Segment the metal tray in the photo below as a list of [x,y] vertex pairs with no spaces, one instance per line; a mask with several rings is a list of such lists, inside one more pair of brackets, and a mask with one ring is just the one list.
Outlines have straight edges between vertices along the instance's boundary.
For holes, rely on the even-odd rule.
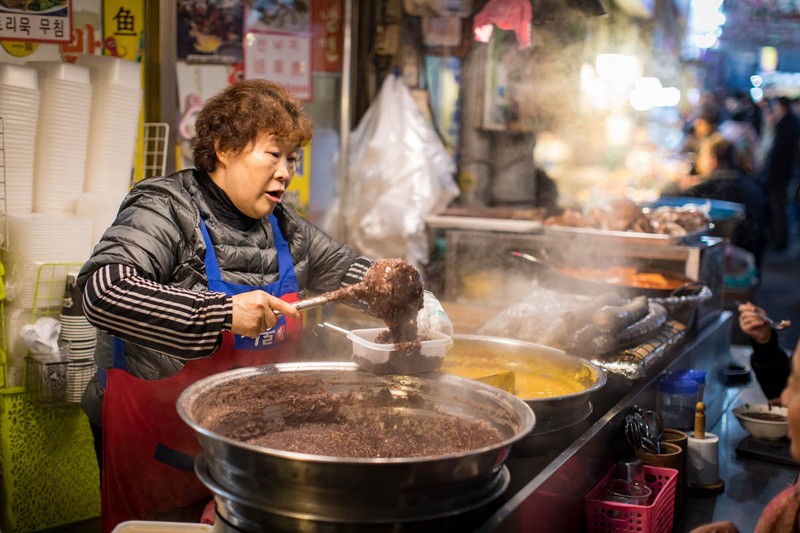
[[543,225],[541,221],[535,220],[509,219],[463,216],[433,215],[425,218],[426,225],[431,228],[456,229],[461,229],[518,233],[541,233]]
[[707,234],[713,227],[713,223],[706,228],[681,236],[674,236],[670,235],[629,231],[616,231],[590,228],[550,225],[543,225],[543,234],[553,236],[574,239],[587,239],[595,243],[602,242],[612,242],[618,244],[667,246],[675,246],[695,241],[700,237]]

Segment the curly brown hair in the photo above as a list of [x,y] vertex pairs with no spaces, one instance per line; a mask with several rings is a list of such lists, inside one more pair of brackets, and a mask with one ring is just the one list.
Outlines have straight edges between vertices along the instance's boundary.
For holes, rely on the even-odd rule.
[[221,151],[229,150],[236,154],[240,154],[261,135],[272,135],[303,146],[311,140],[314,125],[305,113],[299,100],[281,85],[267,80],[256,79],[242,81],[226,88],[206,101],[195,122],[196,135],[193,141],[194,162],[196,167],[209,173],[215,170],[218,162],[217,149]]

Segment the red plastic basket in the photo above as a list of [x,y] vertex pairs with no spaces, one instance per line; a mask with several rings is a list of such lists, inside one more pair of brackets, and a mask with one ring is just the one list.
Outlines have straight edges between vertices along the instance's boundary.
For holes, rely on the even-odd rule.
[[646,485],[653,491],[653,503],[646,506],[628,504],[606,501],[602,499],[606,485],[617,469],[612,468],[591,490],[585,497],[585,505],[588,531],[600,533],[668,533],[672,530],[674,505],[678,473],[677,469],[653,467],[646,465],[644,467]]

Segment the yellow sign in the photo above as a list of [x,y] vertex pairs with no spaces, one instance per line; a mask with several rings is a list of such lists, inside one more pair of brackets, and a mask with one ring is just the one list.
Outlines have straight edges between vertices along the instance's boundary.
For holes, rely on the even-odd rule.
[[300,153],[301,157],[297,165],[295,175],[284,196],[284,200],[302,216],[307,217],[310,194],[310,174],[311,148],[310,143],[304,147]]
[[134,61],[141,61],[141,41],[144,28],[144,11],[143,2],[130,0],[104,0],[103,10],[105,42],[104,40],[105,54]]
[[35,52],[39,45],[39,43],[31,41],[1,41],[0,44],[5,51],[14,57],[23,58],[28,56]]

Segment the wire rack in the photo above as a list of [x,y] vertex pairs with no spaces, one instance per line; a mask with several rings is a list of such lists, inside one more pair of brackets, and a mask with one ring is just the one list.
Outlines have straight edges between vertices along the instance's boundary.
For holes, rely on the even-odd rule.
[[83,264],[78,262],[55,262],[53,263],[44,263],[39,265],[33,300],[33,308],[31,316],[31,324],[41,317],[47,317],[58,316],[62,309],[65,292],[67,276],[78,272]]
[[166,171],[167,157],[167,152],[169,141],[169,125],[166,123],[144,123],[143,127],[144,129],[144,153],[143,178],[165,175]]

